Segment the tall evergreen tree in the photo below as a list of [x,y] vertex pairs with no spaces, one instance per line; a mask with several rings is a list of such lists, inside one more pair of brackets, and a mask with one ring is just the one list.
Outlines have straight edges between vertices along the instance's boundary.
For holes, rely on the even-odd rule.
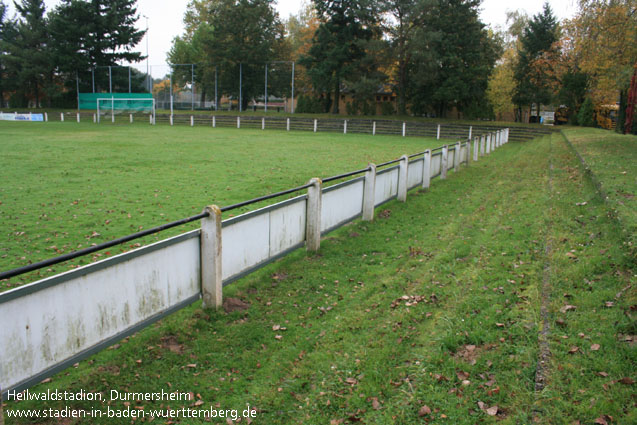
[[548,52],[552,51],[554,44],[559,38],[557,21],[548,3],[545,3],[542,12],[532,17],[520,38],[521,46],[519,53],[519,59],[515,71],[516,89],[513,100],[518,106],[535,104],[539,123],[540,104],[550,103],[552,96],[550,87],[549,78],[541,66],[535,66],[538,59]]
[[459,111],[470,112],[474,115],[488,115],[487,111],[480,110],[479,105],[485,103],[485,93],[493,66],[500,53],[500,47],[495,40],[488,32],[478,16],[480,0],[438,0],[424,17],[423,25],[414,33],[414,52],[411,63],[411,93],[413,111],[420,114],[432,109],[439,116],[444,116],[450,108],[455,107]]
[[11,37],[3,38],[2,43],[7,54],[5,60],[8,77],[16,91],[12,101],[20,106],[27,106],[31,101],[35,107],[40,107],[45,85],[51,83],[53,74],[52,57],[48,48],[49,37],[45,15],[45,8],[43,0],[23,0],[19,3],[14,3],[19,16]]
[[365,44],[374,38],[374,28],[377,28],[378,16],[380,12],[379,3],[373,0],[314,0],[314,5],[321,23],[314,36],[312,45],[307,55],[301,58],[300,63],[305,66],[316,90],[322,93],[330,93],[326,106],[332,105],[332,113],[339,114],[339,101],[341,94],[341,86],[345,77],[356,72],[360,65],[360,61],[365,57]]
[[6,78],[6,68],[4,63],[6,54],[4,45],[3,40],[6,40],[9,35],[11,23],[7,19],[6,15],[7,9],[5,4],[3,0],[0,0],[0,107],[5,107],[5,92],[7,83]]

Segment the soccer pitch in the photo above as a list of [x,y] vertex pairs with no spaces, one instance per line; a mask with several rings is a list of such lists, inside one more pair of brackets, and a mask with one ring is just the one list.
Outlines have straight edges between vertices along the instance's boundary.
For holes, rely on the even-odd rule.
[[[0,188],[0,228],[5,240],[0,249],[0,270],[7,270],[66,253],[199,213],[205,205],[216,204],[222,206],[301,185],[313,177],[326,177],[365,167],[370,162],[381,162],[442,145],[443,141],[419,138],[329,133],[318,133],[223,128],[150,126],[146,124],[126,125],[97,125],[90,123],[4,123],[0,124],[0,154],[4,161],[0,174],[3,184]],[[69,269],[72,264],[85,264],[104,255],[113,255],[138,245],[123,245],[68,264],[62,264],[0,283],[0,291]],[[184,226],[138,241],[144,244],[197,227],[194,222],[190,227]]]

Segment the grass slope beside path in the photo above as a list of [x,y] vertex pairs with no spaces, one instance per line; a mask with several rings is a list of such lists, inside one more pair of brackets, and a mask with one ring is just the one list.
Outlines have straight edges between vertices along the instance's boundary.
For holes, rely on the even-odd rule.
[[591,171],[597,179],[611,206],[616,212],[625,229],[626,239],[637,256],[637,136],[631,135],[622,135],[605,130],[577,128],[573,128],[563,132],[575,149],[582,157]]
[[[610,423],[635,423],[634,380],[635,349],[625,336],[634,334],[635,277],[627,267],[619,230],[559,134],[529,143],[508,145],[444,181],[436,181],[428,193],[411,192],[406,203],[391,202],[378,209],[374,223],[356,222],[324,238],[319,255],[306,254],[302,249],[226,288],[224,296],[240,298],[251,305],[248,310],[229,313],[202,311],[197,303],[31,390],[38,393],[48,389],[102,391],[108,401],[103,404],[92,402],[12,402],[4,410],[74,407],[78,409],[132,409],[148,414],[153,409],[245,409],[248,404],[258,412],[252,423],[283,424],[344,424],[358,421],[369,424],[581,423],[591,424],[600,417]],[[541,295],[547,296],[551,328],[548,338],[551,353],[544,390],[535,392]],[[163,390],[193,393],[192,402],[156,402],[108,400],[111,390],[126,392],[155,392]],[[224,419],[154,419],[152,423],[229,423]],[[54,423],[58,420],[8,419],[8,423]],[[542,294],[546,266],[550,283],[548,293]],[[120,423],[104,418],[92,418],[90,423]],[[65,420],[67,424],[88,423],[84,420]],[[126,423],[146,423],[147,417]]]

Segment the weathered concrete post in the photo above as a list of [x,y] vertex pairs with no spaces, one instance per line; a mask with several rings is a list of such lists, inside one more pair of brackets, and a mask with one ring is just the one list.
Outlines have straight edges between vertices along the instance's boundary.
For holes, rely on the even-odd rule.
[[422,189],[428,190],[430,186],[431,174],[431,150],[427,149],[424,153],[423,161],[423,168]]
[[[131,114],[133,113],[129,114],[129,120],[132,125],[133,121],[133,114]],[[79,119],[79,116],[78,117]]]
[[190,124],[192,128],[194,125],[194,116],[191,115],[190,118]]
[[314,131],[316,134],[317,130],[317,119],[314,119]]
[[344,120],[344,134],[347,134],[347,120]]
[[240,129],[240,118],[241,117],[237,116],[237,129]]
[[495,147],[496,133],[493,133],[491,139],[491,151],[492,153],[495,149]]
[[60,113],[60,118],[61,122],[64,122],[64,114],[62,113]]
[[447,171],[448,150],[448,145],[444,145],[442,148],[441,163],[441,171],[440,178],[442,179],[446,179]]
[[473,161],[476,162],[479,160],[479,138],[477,135],[474,139],[473,152]]
[[480,156],[484,156],[485,154],[485,153],[486,135],[482,134],[484,135],[481,135],[480,148]]
[[45,112],[44,115],[45,122],[48,122],[48,112]]
[[468,139],[471,139],[472,135],[472,126],[469,127],[469,132]]
[[201,233],[200,237],[201,257],[201,288],[204,308],[220,308],[223,302],[222,295],[222,230],[221,211],[219,207],[215,205],[205,207],[204,211],[209,213],[209,217],[204,217],[201,221]]
[[454,172],[458,173],[460,164],[461,156],[461,143],[457,142],[455,146],[454,159]]
[[376,123],[377,122],[373,121],[372,134],[373,135],[377,134],[376,133]]
[[152,126],[153,122],[153,115],[151,115],[153,114],[149,115],[149,124],[151,124]]
[[94,112],[93,117],[93,123],[96,123],[97,121],[96,115]]
[[212,118],[212,127],[215,128],[216,126],[216,116],[213,115]]
[[287,118],[286,123],[286,130],[289,131],[290,131],[290,118]]
[[262,130],[265,130],[265,119],[266,118],[262,117]]
[[80,123],[80,114],[78,111],[76,114],[77,123]]
[[440,138],[440,133],[441,127],[439,123],[437,126],[437,140],[441,139]]
[[363,202],[362,221],[373,221],[374,216],[375,202],[375,194],[376,172],[376,165],[370,162],[368,170],[365,174]]
[[491,146],[491,133],[490,133],[486,135],[486,152],[485,150],[486,155],[488,155],[490,154]]
[[173,116],[171,113],[170,118],[170,125],[173,126]]
[[470,139],[465,142],[466,149],[465,147],[465,162],[468,166],[470,162],[471,152],[471,141]]
[[405,202],[407,197],[408,167],[409,160],[408,156],[404,155],[400,157],[397,195],[398,201]]
[[405,137],[406,135],[406,122],[403,122],[402,129],[402,136]]
[[321,229],[322,190],[322,182],[320,178],[312,178],[308,183],[312,185],[308,189],[308,194],[306,216],[306,250],[313,252],[318,251],[320,247]]

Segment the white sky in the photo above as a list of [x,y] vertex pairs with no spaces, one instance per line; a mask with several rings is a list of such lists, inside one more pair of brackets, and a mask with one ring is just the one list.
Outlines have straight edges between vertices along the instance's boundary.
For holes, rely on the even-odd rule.
[[[141,16],[148,16],[149,29],[148,33],[149,49],[149,65],[154,68],[152,74],[156,77],[164,74],[167,69],[159,65],[166,63],[166,55],[172,43],[173,38],[183,33],[183,19],[189,0],[137,0],[139,18],[138,27],[142,29],[146,29],[146,19]],[[506,27],[506,10],[524,10],[531,16],[541,11],[545,0],[483,0],[481,8],[481,20],[492,27]],[[559,19],[571,18],[577,10],[577,0],[548,0],[554,13]],[[276,7],[282,19],[286,19],[291,14],[296,14],[303,4],[303,0],[279,0]],[[47,11],[60,4],[61,0],[45,0]],[[9,8],[9,17],[14,15],[13,0],[5,1]],[[146,55],[146,41],[144,38],[138,47],[139,51]],[[146,67],[146,61],[136,66],[145,73]]]

